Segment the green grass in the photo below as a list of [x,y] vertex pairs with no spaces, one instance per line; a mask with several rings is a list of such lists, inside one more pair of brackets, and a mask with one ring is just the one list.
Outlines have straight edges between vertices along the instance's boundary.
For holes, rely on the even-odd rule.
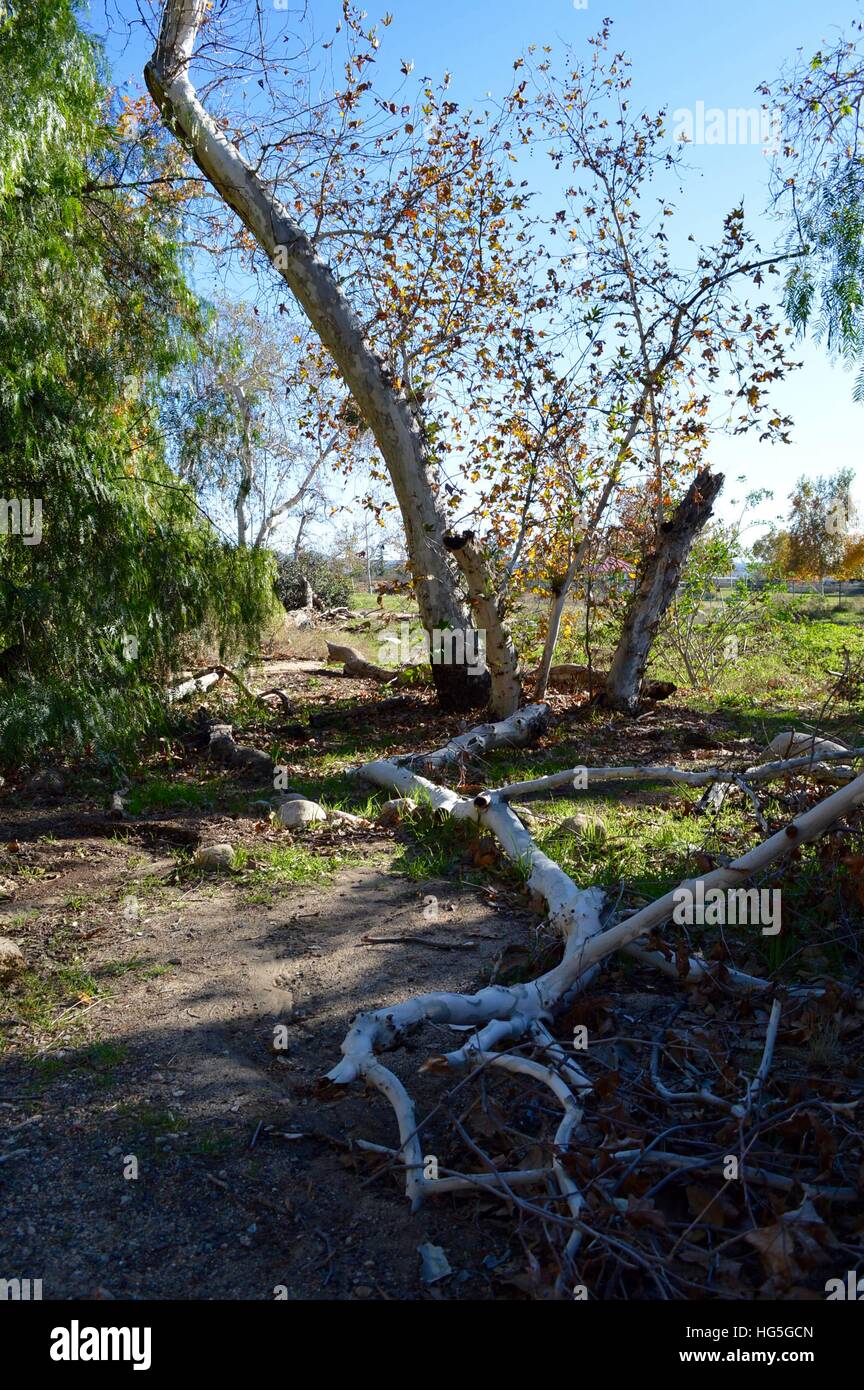
[[370,594],[365,591],[353,591],[350,605],[352,609],[364,612],[383,608],[386,612],[409,612],[416,611],[416,603],[409,592],[401,594],[386,594],[382,596],[383,602],[379,603],[379,597],[377,593]]
[[172,970],[171,965],[154,963],[140,958],[134,958],[126,961],[107,962],[97,968],[96,973],[99,979],[108,978],[117,978],[129,973],[135,973],[140,972],[142,979],[152,979],[170,974]]
[[261,889],[287,884],[301,886],[329,883],[338,869],[354,856],[318,852],[296,841],[289,844],[266,845],[251,850],[241,847],[236,850],[236,863],[243,885]]
[[7,934],[11,933],[16,934],[38,917],[38,913],[36,909],[29,909],[20,911],[2,919],[2,934]]
[[183,1129],[184,1120],[169,1109],[147,1102],[123,1102],[114,1113],[115,1120],[125,1135],[149,1139],[165,1134],[175,1134]]
[[128,795],[127,804],[130,814],[137,815],[145,811],[170,809],[174,807],[199,808],[207,806],[211,799],[209,791],[191,783],[153,778],[134,788]]
[[445,877],[454,872],[466,861],[471,845],[478,837],[477,827],[472,822],[456,821],[449,817],[437,817],[433,811],[422,808],[405,823],[408,839],[398,847],[391,866],[393,871],[416,881]]
[[[579,798],[532,804],[530,810],[536,821],[532,832],[539,847],[581,885],[597,884],[611,890],[623,882],[629,895],[638,898],[658,897],[681,879],[695,873],[693,856],[697,850],[735,855],[753,843],[753,823],[744,809],[727,802],[716,821],[691,817],[686,810],[698,798],[688,789],[670,794],[668,784],[639,783],[639,793],[651,795],[651,801],[631,805],[632,786],[618,794],[586,794]],[[602,829],[581,834],[562,829],[562,822],[578,812],[589,813]]]
[[64,1028],[75,1032],[77,1025],[76,1015],[65,1012],[81,998],[96,998],[100,992],[96,979],[78,964],[66,964],[43,973],[33,970],[24,971],[11,985],[0,991],[0,1015],[32,1030],[49,1034],[54,1031],[62,1019]]
[[93,1073],[100,1084],[107,1085],[114,1079],[114,1072],[127,1060],[128,1050],[126,1045],[105,1040],[92,1043],[73,1054],[62,1057],[34,1057],[34,1066],[37,1077],[44,1084],[48,1084],[77,1070],[85,1069]]

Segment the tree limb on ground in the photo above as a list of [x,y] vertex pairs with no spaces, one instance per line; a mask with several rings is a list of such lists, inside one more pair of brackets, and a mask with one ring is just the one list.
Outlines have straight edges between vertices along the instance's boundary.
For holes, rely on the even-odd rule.
[[343,675],[359,679],[366,679],[387,684],[398,684],[405,679],[404,672],[398,669],[387,669],[370,662],[358,651],[351,647],[332,643],[327,641],[328,663],[343,662]]
[[[415,1209],[428,1194],[453,1189],[453,1181],[426,1177],[414,1105],[406,1087],[379,1059],[425,1022],[471,1029],[469,1039],[451,1052],[431,1058],[423,1069],[452,1074],[491,1067],[528,1075],[551,1091],[563,1110],[551,1169],[538,1171],[542,1180],[554,1180],[575,1224],[565,1252],[571,1258],[578,1243],[579,1192],[561,1161],[583,1112],[574,1091],[584,1100],[590,1084],[547,1027],[566,1008],[608,955],[621,949],[691,984],[714,973],[727,987],[766,992],[771,983],[695,957],[684,963],[683,974],[673,953],[646,949],[642,938],[671,918],[676,899],[675,890],[604,930],[600,917],[605,893],[597,886],[581,887],[539,849],[508,803],[513,787],[468,798],[419,776],[410,767],[419,761],[439,769],[460,756],[449,746],[428,755],[372,762],[357,770],[362,779],[428,805],[441,814],[476,822],[496,837],[507,857],[522,868],[529,886],[546,904],[549,921],[564,937],[561,964],[527,983],[483,988],[475,994],[431,993],[355,1017],[342,1046],[343,1060],[328,1073],[328,1080],[340,1086],[363,1079],[387,1097],[397,1118],[407,1194]],[[864,775],[860,775],[732,863],[678,885],[693,890],[700,881],[705,888],[737,886],[816,838],[864,799]],[[506,740],[525,743],[541,728],[546,706],[536,706],[504,722],[462,735],[461,746],[477,755]],[[541,1045],[544,1062],[494,1050],[526,1041]],[[472,1186],[472,1175],[464,1176],[465,1187]],[[498,1183],[509,1194],[503,1174]]]

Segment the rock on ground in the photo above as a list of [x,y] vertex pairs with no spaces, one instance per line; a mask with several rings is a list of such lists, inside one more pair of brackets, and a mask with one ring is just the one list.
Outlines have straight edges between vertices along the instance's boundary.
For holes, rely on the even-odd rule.
[[66,789],[66,781],[62,772],[55,768],[47,768],[39,771],[29,778],[24,787],[24,794],[34,796],[40,795],[53,796],[62,796]]
[[26,967],[26,963],[23,955],[16,943],[6,937],[0,937],[0,982],[7,982],[23,972]]
[[582,813],[578,813],[563,820],[560,825],[560,830],[574,835],[602,839],[606,839],[606,832],[605,827],[601,821],[595,817]]
[[236,860],[234,848],[229,844],[216,844],[218,845],[202,846],[196,853],[193,862],[195,867],[207,871],[229,871],[234,869]]
[[280,803],[275,812],[277,818],[281,824],[287,828],[297,828],[303,825],[327,820],[326,810],[317,803],[309,800],[296,798]]

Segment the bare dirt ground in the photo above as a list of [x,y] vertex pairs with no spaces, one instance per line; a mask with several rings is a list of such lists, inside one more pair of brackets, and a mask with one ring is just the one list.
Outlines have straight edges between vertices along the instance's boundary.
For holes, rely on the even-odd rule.
[[[408,832],[326,824],[298,833],[313,856],[335,855],[342,863],[322,882],[263,884],[253,871],[264,844],[293,844],[253,807],[261,788],[226,785],[193,738],[173,740],[147,762],[146,777],[208,791],[209,806],[138,809],[123,823],[107,819],[105,781],[72,767],[66,796],[22,804],[19,777],[0,789],[0,879],[15,883],[15,899],[0,901],[0,934],[17,941],[27,960],[27,979],[0,1001],[0,1276],[41,1279],[45,1299],[502,1299],[552,1296],[556,1270],[542,1220],[493,1195],[438,1197],[412,1216],[396,1165],[353,1142],[396,1143],[393,1112],[377,1093],[321,1087],[354,1014],[431,990],[473,990],[495,979],[531,978],[558,957],[517,880],[498,863],[478,874],[469,858],[444,879],[408,877],[398,861]],[[813,1003],[786,996],[764,1113],[744,1132],[727,1111],[752,1080],[764,1044],[767,1006],[724,988],[721,972],[696,990],[618,958],[559,1025],[562,1040],[583,1024],[591,1031],[592,1100],[569,1165],[585,1196],[590,1230],[580,1273],[599,1298],[821,1298],[825,1277],[854,1266],[861,1248],[864,1156],[859,1118],[864,1034],[858,923],[864,896],[860,827],[849,824],[827,838],[800,894],[798,934],[777,982],[821,984]],[[427,693],[394,693],[324,672],[316,658],[267,661],[259,683],[286,687],[297,711],[255,714],[243,737],[276,751],[300,786],[311,790],[361,757],[438,747],[465,725],[435,712]],[[535,1094],[422,1074],[423,1060],[454,1045],[452,1033],[427,1026],[387,1059],[417,1100],[425,1152],[461,1172],[478,1169],[478,1144],[503,1169],[544,1166],[553,1114]],[[732,755],[747,765],[775,729],[744,737],[724,719],[670,706],[622,726],[558,699],[555,728],[527,753],[531,766],[636,761],[689,765]],[[612,1150],[650,1149],[663,1135],[696,1166],[697,1178],[612,1158]],[[247,851],[251,866],[232,875],[203,875],[190,864],[196,846],[227,841]],[[647,1063],[659,1042],[658,1065],[672,1089],[710,1083],[727,1109],[689,1107],[664,1094]],[[740,1152],[777,1176],[781,1189],[718,1178],[718,1155]],[[650,820],[681,800],[672,788],[623,791],[619,803]],[[419,1245],[442,1247],[451,1272],[436,1283],[423,1282]],[[731,945],[738,967],[764,971],[767,962],[739,932]],[[718,963],[729,955],[721,937],[704,947]],[[685,819],[687,838],[699,843],[705,826]]]
[[[341,870],[331,885],[279,889],[272,907],[248,902],[241,886],[208,878],[173,886],[175,846],[154,828],[148,848],[83,835],[75,829],[79,806],[2,816],[1,841],[19,846],[9,857],[37,873],[0,917],[0,931],[15,937],[35,968],[46,955],[82,958],[99,991],[94,998],[71,982],[67,1024],[35,1058],[4,1058],[0,1120],[0,1218],[3,1271],[44,1279],[44,1297],[270,1299],[281,1285],[289,1298],[434,1297],[420,1282],[419,1243],[442,1244],[454,1271],[447,1296],[487,1297],[492,1284],[481,1257],[507,1258],[506,1226],[478,1253],[473,1205],[453,1202],[412,1218],[396,1175],[366,1182],[382,1161],[347,1151],[352,1135],[391,1145],[395,1137],[388,1107],[357,1090],[337,1104],[315,1095],[318,1081],[336,1059],[350,1016],[417,991],[463,988],[486,980],[504,945],[530,936],[528,914],[496,911],[481,893],[449,882],[418,884],[374,866],[393,846],[365,836],[362,851],[374,862]],[[251,819],[201,824],[191,817],[172,820],[174,831],[205,831],[207,841],[255,842]],[[288,1026],[288,1049],[274,1052],[274,1023]],[[427,922],[422,905],[434,893],[440,921]],[[401,938],[389,944],[370,944],[365,936]],[[123,1176],[136,1158],[138,1179]]]

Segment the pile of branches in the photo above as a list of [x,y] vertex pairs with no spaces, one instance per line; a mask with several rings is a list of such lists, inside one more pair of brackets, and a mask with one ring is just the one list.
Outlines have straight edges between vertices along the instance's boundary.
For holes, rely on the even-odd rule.
[[[549,711],[541,704],[462,735],[436,751],[371,762],[357,771],[362,779],[490,832],[520,869],[562,943],[559,962],[527,983],[493,984],[472,995],[431,993],[355,1017],[328,1081],[337,1087],[361,1080],[385,1096],[396,1115],[400,1142],[391,1149],[359,1143],[384,1170],[399,1165],[413,1208],[433,1196],[465,1193],[507,1203],[522,1256],[500,1276],[543,1297],[733,1297],[742,1287],[812,1296],[806,1281],[859,1263],[863,1144],[855,1111],[861,1097],[860,1077],[837,1068],[814,1089],[782,1047],[807,1040],[828,1059],[862,1028],[860,1000],[828,980],[783,988],[734,967],[724,950],[711,956],[668,944],[660,934],[672,915],[676,890],[618,919],[599,887],[578,885],[538,848],[511,803],[616,779],[666,780],[704,787],[706,807],[733,789],[745,793],[764,827],[758,785],[799,774],[843,784],[740,857],[677,887],[738,888],[850,817],[864,796],[864,777],[850,767],[864,752],[786,734],[788,756],[751,769],[579,768],[465,797],[437,778],[461,779],[467,763],[498,747],[528,743],[544,729]],[[404,1081],[381,1059],[419,1031],[437,1047],[420,1069],[449,1079],[449,1087],[422,1121]],[[596,994],[602,962],[620,951],[661,972],[684,997]]]

